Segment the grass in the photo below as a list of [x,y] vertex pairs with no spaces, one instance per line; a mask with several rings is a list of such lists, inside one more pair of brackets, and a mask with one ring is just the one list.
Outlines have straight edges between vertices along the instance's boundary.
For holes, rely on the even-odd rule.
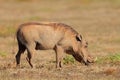
[[34,21],[35,20],[40,20],[42,19],[38,16],[32,16],[34,17],[30,17],[29,19]]
[[75,59],[72,57],[74,56],[68,55],[63,59],[63,63],[66,64],[74,64],[75,63]]
[[[97,59],[96,63],[101,64],[107,63],[111,63],[120,62],[120,53],[115,53],[117,54],[111,54],[106,56],[100,57]],[[68,55],[64,58],[63,63],[66,64],[74,64],[75,63],[75,59],[72,57],[74,56]]]
[[115,53],[117,54],[112,54],[102,57],[98,58],[96,62],[99,63],[103,63],[101,64],[106,63],[111,63],[120,62],[120,53]]
[[[120,18],[119,13],[120,5],[120,0],[66,0],[28,0],[0,0],[0,7],[1,5],[0,14],[1,15],[0,22],[0,76],[2,80],[35,80],[39,79],[44,80],[77,80],[118,80],[120,79],[120,73],[119,75],[120,70],[119,65],[120,67],[120,40],[119,36],[120,32],[120,22],[119,24]],[[37,66],[33,69],[30,68],[29,65],[26,60],[26,51],[21,57],[21,68],[16,70],[15,65],[15,55],[17,52],[17,44],[16,40],[14,40],[15,33],[17,28],[19,24],[26,22],[30,22],[34,21],[38,21],[36,22],[45,21],[49,21],[62,22],[67,24],[74,28],[77,31],[82,34],[83,38],[84,38],[88,41],[89,45],[88,44],[89,51],[93,57],[98,57],[97,62],[90,65],[91,66],[86,66],[75,61],[73,57],[69,55],[63,60],[64,64],[62,69],[60,70],[55,69],[55,53],[50,51],[44,52],[38,52],[38,54],[34,54],[34,56],[31,62]],[[13,55],[12,51],[13,45],[14,47],[15,52]]]
[[16,29],[15,27],[0,27],[1,31],[0,32],[0,37],[7,37],[13,35],[15,35]]
[[7,55],[7,53],[2,51],[0,51],[0,56],[2,57],[6,57]]

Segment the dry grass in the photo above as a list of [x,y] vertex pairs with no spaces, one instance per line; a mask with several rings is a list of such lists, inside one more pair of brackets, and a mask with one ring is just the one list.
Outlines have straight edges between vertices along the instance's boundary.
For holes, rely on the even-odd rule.
[[[0,74],[0,79],[3,80],[119,80],[120,76],[120,67],[119,69],[120,63],[120,18],[119,14],[120,14],[119,8],[120,10],[120,1],[118,0],[64,0],[32,0],[0,0],[0,16],[1,14],[0,21]],[[75,61],[70,57],[69,57],[64,60],[69,64],[64,64],[64,67],[60,70],[55,69],[55,55],[54,51],[37,51],[35,55],[34,56],[33,62],[35,66],[34,70],[30,68],[25,58],[26,58],[26,54],[22,55],[21,65],[21,69],[16,69],[15,66],[15,54],[17,51],[17,43],[15,39],[14,40],[15,34],[15,32],[19,24],[23,23],[24,22],[28,22],[30,21],[51,21],[62,22],[72,26],[72,27],[83,35],[89,43],[89,50],[94,57],[98,56],[98,59],[96,63],[92,64],[89,66],[85,66]],[[74,64],[67,62],[68,61],[69,61],[72,60]]]

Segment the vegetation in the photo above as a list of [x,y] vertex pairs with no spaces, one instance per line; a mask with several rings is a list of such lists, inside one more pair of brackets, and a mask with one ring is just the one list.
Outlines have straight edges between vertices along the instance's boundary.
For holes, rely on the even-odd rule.
[[64,58],[63,63],[66,64],[71,64],[75,63],[75,59],[72,57],[74,56],[68,55]]
[[0,27],[1,31],[0,32],[0,37],[6,37],[15,35],[16,31],[16,28],[14,27]]
[[117,54],[112,54],[102,57],[98,58],[96,62],[99,63],[103,63],[101,64],[107,63],[111,63],[120,62],[120,53],[115,53]]
[[[120,30],[120,0],[0,0],[0,16],[1,14],[0,21],[0,79],[3,80],[39,80],[37,79],[44,80],[80,80],[119,80],[120,78],[120,73],[119,75],[120,69],[120,36],[119,38]],[[89,66],[86,66],[75,61],[73,57],[68,55],[63,61],[65,65],[64,65],[62,69],[60,70],[55,69],[55,53],[51,51],[38,51],[34,54],[33,63],[37,66],[33,69],[30,68],[26,60],[26,51],[22,56],[20,69],[16,69],[15,66],[15,55],[17,52],[17,42],[15,38],[15,34],[16,30],[21,23],[30,22],[40,22],[42,21],[50,21],[66,23],[72,27],[77,31],[82,34],[83,38],[84,38],[88,41],[89,45],[88,46],[90,54],[94,57],[98,57],[97,61]],[[13,50],[14,48],[14,52],[13,54]],[[54,61],[52,62],[49,61]]]
[[0,54],[1,57],[6,57],[7,55],[7,53],[1,51]]

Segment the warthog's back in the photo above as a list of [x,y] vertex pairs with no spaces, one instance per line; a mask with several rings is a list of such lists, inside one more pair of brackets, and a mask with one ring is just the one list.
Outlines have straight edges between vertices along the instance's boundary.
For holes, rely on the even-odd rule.
[[72,42],[69,40],[72,40],[72,36],[76,35],[78,33],[69,26],[62,23],[26,23],[21,25],[20,26],[18,30],[17,35],[18,38],[21,42],[22,43],[24,44],[33,42],[37,42],[43,46],[43,47],[47,49],[49,48],[53,48],[55,44],[59,44],[57,43],[62,44],[62,43],[66,44],[64,43],[69,44]]

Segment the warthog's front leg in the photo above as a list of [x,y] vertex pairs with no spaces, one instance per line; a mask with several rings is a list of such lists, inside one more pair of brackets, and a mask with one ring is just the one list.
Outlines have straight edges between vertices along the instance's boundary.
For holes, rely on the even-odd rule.
[[62,66],[62,61],[64,53],[64,49],[60,46],[56,45],[55,47],[56,57],[56,68],[61,68]]

